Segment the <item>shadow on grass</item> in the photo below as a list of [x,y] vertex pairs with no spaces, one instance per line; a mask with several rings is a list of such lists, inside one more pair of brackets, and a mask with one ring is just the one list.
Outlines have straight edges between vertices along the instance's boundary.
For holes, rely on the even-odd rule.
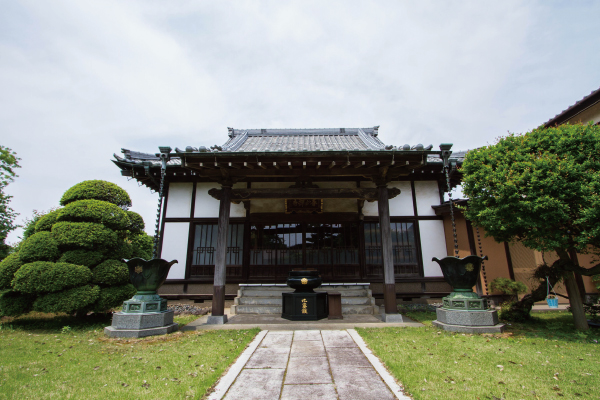
[[[506,324],[505,333],[512,336],[530,337],[533,338],[537,337],[547,339],[555,339],[567,341],[600,343],[600,329],[596,328],[591,328],[587,331],[583,332],[576,330],[574,327],[572,314],[565,311],[551,311],[553,312],[533,313],[531,319],[525,322],[516,322],[500,321]],[[431,322],[437,318],[435,312],[423,311],[407,311],[406,315],[410,318],[420,322],[427,326],[431,326]]]
[[0,324],[0,330],[30,331],[38,333],[58,333],[68,331],[79,331],[102,330],[107,326],[111,324],[112,314],[93,314],[82,317],[76,317],[63,314],[49,314],[32,312],[23,316],[15,318],[3,318]]

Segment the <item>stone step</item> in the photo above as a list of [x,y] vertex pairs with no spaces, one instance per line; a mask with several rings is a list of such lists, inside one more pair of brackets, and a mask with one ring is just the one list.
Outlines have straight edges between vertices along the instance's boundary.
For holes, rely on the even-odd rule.
[[[273,305],[234,305],[230,307],[231,314],[282,314],[282,307]],[[355,314],[379,314],[379,307],[370,305],[342,305],[342,315]]]

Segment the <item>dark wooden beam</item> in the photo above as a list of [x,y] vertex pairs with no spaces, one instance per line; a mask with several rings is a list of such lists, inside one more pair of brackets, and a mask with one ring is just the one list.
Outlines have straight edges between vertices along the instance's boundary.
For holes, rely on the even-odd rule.
[[[374,188],[339,188],[331,189],[309,188],[288,188],[274,189],[231,189],[231,201],[235,202],[265,199],[284,199],[288,198],[293,199],[359,199],[369,201],[377,201],[379,194],[378,189]],[[223,190],[214,188],[208,191],[209,195],[216,199],[221,200],[223,197]],[[393,198],[400,194],[400,189],[394,188],[387,188],[386,198]]]

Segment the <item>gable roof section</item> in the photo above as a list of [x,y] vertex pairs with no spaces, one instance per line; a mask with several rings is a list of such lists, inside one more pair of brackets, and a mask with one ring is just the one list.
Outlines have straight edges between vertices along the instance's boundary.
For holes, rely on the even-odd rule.
[[546,128],[562,124],[588,108],[600,102],[600,88],[599,88],[575,103],[548,121],[543,124],[543,127]]
[[228,128],[230,138],[222,147],[223,151],[237,152],[268,151],[333,151],[356,150],[383,150],[385,146],[377,137],[377,127],[371,128],[342,128],[320,129],[239,129]]

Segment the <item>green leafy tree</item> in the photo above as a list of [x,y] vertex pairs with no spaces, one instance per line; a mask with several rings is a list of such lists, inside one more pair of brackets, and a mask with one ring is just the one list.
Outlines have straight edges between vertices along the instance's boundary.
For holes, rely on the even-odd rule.
[[129,282],[129,271],[121,259],[134,257],[151,258],[152,240],[144,231],[144,222],[140,215],[126,209],[132,204],[129,195],[117,185],[102,181],[84,181],[70,188],[61,199],[61,207],[45,214],[37,213],[27,225],[27,234],[15,253],[0,262],[0,290],[4,290],[0,296],[0,315],[16,316],[30,311],[75,313],[83,315],[90,311],[103,312],[120,305],[135,294],[135,289]]
[[[529,248],[541,251],[555,251],[559,258],[545,275],[550,276],[552,285],[562,278],[567,289],[576,328],[583,330],[588,329],[581,297],[573,273],[589,276],[600,273],[600,264],[590,268],[580,267],[569,255],[576,253],[600,255],[600,157],[600,126],[576,124],[545,129],[539,128],[522,135],[513,134],[499,139],[496,144],[483,147],[469,152],[462,167],[464,178],[463,190],[470,200],[464,215],[474,223],[486,229],[487,234],[499,242],[510,241],[520,241]],[[532,305],[546,297],[546,287],[544,282],[540,282],[540,286],[514,305],[515,311],[520,311],[529,315]]]
[[8,255],[10,248],[5,242],[8,233],[16,228],[14,221],[17,215],[9,205],[12,196],[5,193],[5,187],[13,181],[17,176],[15,170],[20,167],[19,163],[20,159],[16,155],[10,148],[0,145],[0,260],[4,258]]

